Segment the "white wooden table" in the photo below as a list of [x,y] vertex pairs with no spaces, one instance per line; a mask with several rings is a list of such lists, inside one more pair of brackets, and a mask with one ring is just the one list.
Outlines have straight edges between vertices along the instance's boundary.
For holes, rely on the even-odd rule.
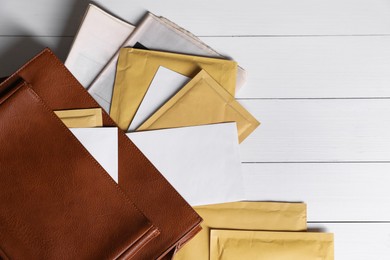
[[[146,10],[165,16],[202,38],[205,42],[235,59],[249,72],[249,82],[238,96],[240,102],[263,123],[241,146],[242,159],[246,184],[249,188],[249,198],[254,200],[301,201],[308,203],[308,218],[310,229],[335,232],[335,248],[336,260],[390,260],[390,0],[196,0],[133,0],[96,0],[96,4],[135,24]],[[72,0],[0,0],[0,77],[12,72],[45,46],[51,47],[60,58],[65,58],[75,35],[88,1]]]

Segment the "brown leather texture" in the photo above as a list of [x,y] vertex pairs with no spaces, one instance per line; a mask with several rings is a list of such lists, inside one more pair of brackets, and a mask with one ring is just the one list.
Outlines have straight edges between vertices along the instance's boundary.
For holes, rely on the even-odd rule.
[[[173,250],[179,245],[197,233],[202,220],[190,206],[177,192],[130,140],[120,128],[118,132],[119,178],[119,185],[134,203],[154,225],[159,228],[160,235],[138,253],[139,259],[159,259]],[[13,75],[9,80],[13,80],[17,77],[21,77],[32,86],[33,90],[41,97],[51,110],[93,108],[100,107],[97,103],[53,54],[49,49],[45,49]],[[103,111],[103,126],[116,126],[112,119]]]
[[3,258],[20,259],[137,259],[137,253],[155,237],[160,233],[139,210],[134,206],[126,195],[53,112],[44,103],[26,82],[19,80],[0,86],[0,199],[0,254]]

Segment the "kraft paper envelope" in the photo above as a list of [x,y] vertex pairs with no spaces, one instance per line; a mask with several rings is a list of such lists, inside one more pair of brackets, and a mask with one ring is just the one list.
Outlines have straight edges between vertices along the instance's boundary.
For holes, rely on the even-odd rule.
[[54,111],[54,112],[62,121],[66,126],[71,128],[74,127],[82,128],[85,127],[101,127],[103,126],[102,115],[102,109],[100,108],[94,108],[90,109],[84,109],[64,110]]
[[118,184],[118,129],[115,127],[103,127],[101,128],[71,128],[70,130],[80,142],[87,150],[106,171]]
[[194,77],[201,69],[205,69],[212,77],[232,95],[234,96],[237,65],[234,61],[212,58],[171,53],[130,48],[122,48],[120,51],[111,106],[110,115],[122,130],[127,130],[151,82],[159,67],[163,66],[167,68],[189,77]]
[[235,201],[244,199],[244,193],[236,125],[232,123],[219,124],[140,132],[126,134],[183,197],[191,206]]
[[203,70],[185,86],[172,98],[166,103],[144,123],[136,130],[148,130],[188,126],[226,122],[231,122],[235,121],[237,124],[239,140],[241,142],[252,132],[257,128],[259,122],[244,108],[224,89]]
[[[151,13],[147,13],[127,42],[127,46],[135,46],[136,43],[140,43],[148,49],[152,50],[156,50],[202,56],[218,58],[228,58],[223,56],[204,43],[197,37],[188,31],[182,28],[171,21],[163,17],[157,17]],[[236,85],[238,90],[246,83],[246,72],[240,67],[237,68],[237,80]]]
[[66,66],[85,88],[88,88],[93,81],[118,50],[133,31],[135,27],[107,13],[94,5],[90,4],[87,10],[82,23],[76,36],[65,63]]
[[302,203],[287,203],[265,202],[235,202],[229,203],[199,206],[194,208],[197,212],[204,220],[202,224],[202,231],[182,248],[174,258],[174,260],[198,260],[209,259],[210,231],[212,229],[256,230],[279,231],[304,231],[307,229],[306,214],[306,205]]
[[191,79],[180,74],[168,69],[160,66],[154,77],[130,125],[127,131],[134,131],[166,102]]
[[[138,42],[151,50],[155,50],[201,56],[219,58],[228,58],[221,55],[201,41],[196,37],[184,29],[165,18],[156,16],[150,13],[148,13],[130,36],[123,45],[123,47],[134,47]],[[106,105],[102,107],[107,111],[110,109],[115,76],[116,67],[118,59],[119,51],[114,56],[91,85],[88,91],[96,97],[100,97],[99,104],[104,101]],[[240,67],[237,68],[237,76],[236,91],[242,87],[246,81],[246,72]]]
[[251,231],[223,230],[211,230],[210,253],[210,260],[231,260],[244,259],[259,260],[268,259],[295,260],[334,260],[334,255],[333,234],[327,233],[290,232],[273,232]]

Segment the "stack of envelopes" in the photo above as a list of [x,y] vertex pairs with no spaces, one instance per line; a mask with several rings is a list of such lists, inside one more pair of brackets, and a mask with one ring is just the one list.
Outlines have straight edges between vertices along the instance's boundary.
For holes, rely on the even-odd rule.
[[[242,176],[238,144],[251,134],[260,123],[234,99],[234,95],[246,82],[246,73],[236,62],[223,57],[190,33],[167,19],[147,13],[136,28],[117,19],[94,6],[90,5],[65,65],[81,80],[88,91],[110,115],[118,125],[164,176],[193,207],[203,219],[203,230],[176,255],[175,259],[282,259],[333,259],[333,235],[306,232],[306,208],[305,204],[252,202],[238,202],[246,199]],[[119,32],[115,42],[101,37],[111,30]],[[104,46],[112,46],[110,55],[99,49]],[[93,42],[107,42],[92,49]],[[101,28],[92,27],[99,23]],[[89,64],[89,69],[82,64]],[[100,60],[100,64],[93,61]]]
[[130,132],[145,130],[153,130],[231,122],[237,123],[238,137],[240,143],[255,130],[259,123],[249,112],[236,101],[234,97],[236,92],[245,82],[246,75],[244,70],[238,66],[236,62],[228,59],[220,55],[193,35],[166,19],[147,13],[136,28],[106,13],[95,6],[90,5],[65,63],[68,68],[118,125],[122,130]]
[[192,34],[165,18],[148,13],[136,27],[113,16],[93,5],[89,6],[64,66],[47,48],[9,77],[0,81],[0,143],[2,150],[0,157],[1,172],[0,191],[0,259],[278,259],[333,259],[333,234],[306,232],[306,205],[301,203],[247,202],[241,169],[239,146],[260,124],[234,97],[246,80],[246,72],[234,61],[223,57]]
[[202,224],[203,230],[178,252],[174,260],[192,260],[203,259],[218,260],[255,259],[312,260],[316,259],[327,260],[334,259],[333,234],[323,233],[306,232],[307,228],[306,221],[306,205],[302,203],[251,202],[235,202],[200,206],[194,208],[204,220]]

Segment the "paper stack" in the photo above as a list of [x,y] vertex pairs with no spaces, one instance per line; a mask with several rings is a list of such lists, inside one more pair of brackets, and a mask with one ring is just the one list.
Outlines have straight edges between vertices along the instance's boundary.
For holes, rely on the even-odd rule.
[[[259,125],[258,121],[234,99],[235,92],[244,85],[246,78],[246,73],[236,62],[223,57],[190,33],[164,18],[148,13],[136,28],[106,13],[95,6],[90,4],[65,64],[75,76],[118,125],[123,131],[150,130],[230,122],[237,122],[240,143]],[[101,37],[113,31],[112,37]],[[103,68],[101,63],[107,63]]]

